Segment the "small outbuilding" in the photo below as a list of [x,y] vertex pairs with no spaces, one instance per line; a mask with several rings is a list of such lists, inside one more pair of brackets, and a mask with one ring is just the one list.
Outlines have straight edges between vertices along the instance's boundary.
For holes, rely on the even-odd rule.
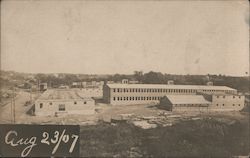
[[207,111],[209,106],[210,104],[211,106],[211,102],[207,101],[202,95],[168,95],[161,98],[159,106],[164,109],[168,110],[169,111]]

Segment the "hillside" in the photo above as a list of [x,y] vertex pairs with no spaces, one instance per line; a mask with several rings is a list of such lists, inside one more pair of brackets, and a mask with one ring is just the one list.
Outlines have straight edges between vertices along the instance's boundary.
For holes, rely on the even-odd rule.
[[249,152],[249,133],[248,118],[246,114],[242,120],[234,119],[224,119],[207,117],[201,120],[184,121],[171,127],[160,127],[152,129],[144,130],[129,124],[124,123],[115,125],[105,124],[94,126],[86,126],[81,128],[81,156],[96,156],[98,157],[103,156],[108,157],[112,156],[119,157],[183,157],[229,157],[243,155],[247,155]]

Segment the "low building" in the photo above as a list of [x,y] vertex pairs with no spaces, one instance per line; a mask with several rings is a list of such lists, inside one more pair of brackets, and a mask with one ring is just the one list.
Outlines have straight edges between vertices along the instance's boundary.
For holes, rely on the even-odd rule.
[[207,112],[209,110],[209,106],[211,106],[212,102],[208,101],[201,95],[167,95],[160,100],[160,104],[159,104],[162,108],[167,110],[170,111],[197,111],[201,112],[203,111]]
[[225,94],[206,94],[200,95],[202,94],[194,95],[168,95],[162,98],[159,105],[164,108],[165,105],[166,110],[173,111],[224,111],[239,111],[243,109],[244,107],[245,97],[241,95],[235,95],[229,94],[223,93]]
[[80,114],[87,115],[94,114],[95,112],[95,103],[93,99],[89,97],[85,97],[78,93],[78,90],[58,89],[50,89],[46,91],[35,101],[35,115],[44,116],[52,116],[64,114]]

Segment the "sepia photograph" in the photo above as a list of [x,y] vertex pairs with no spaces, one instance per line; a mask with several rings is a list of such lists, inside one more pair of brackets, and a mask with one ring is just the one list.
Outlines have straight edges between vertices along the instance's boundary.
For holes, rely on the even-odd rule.
[[119,158],[123,157],[136,158],[142,157],[165,158],[250,158],[250,84],[249,27],[250,23],[249,14],[249,2],[244,0],[102,0],[1,0],[0,83],[0,157],[110,157]]

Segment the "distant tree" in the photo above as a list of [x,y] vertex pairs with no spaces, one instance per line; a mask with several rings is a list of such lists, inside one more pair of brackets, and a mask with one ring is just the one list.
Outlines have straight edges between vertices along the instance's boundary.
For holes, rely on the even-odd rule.
[[152,84],[158,84],[165,83],[165,79],[163,78],[165,78],[163,74],[159,72],[155,72],[151,71],[149,73],[145,73],[143,76],[142,81],[143,83]]
[[134,75],[133,76],[137,81],[142,82],[143,78],[143,71],[134,71]]

